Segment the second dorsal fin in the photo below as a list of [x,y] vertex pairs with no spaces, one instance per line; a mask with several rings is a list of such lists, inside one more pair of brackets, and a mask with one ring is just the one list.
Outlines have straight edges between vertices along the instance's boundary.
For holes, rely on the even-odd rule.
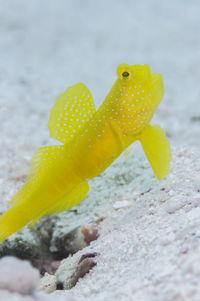
[[66,143],[78,134],[85,122],[89,121],[89,120],[95,111],[95,107],[94,103],[93,98],[88,88],[82,83],[77,84],[70,87],[62,94],[58,96],[55,104],[51,110],[50,116],[48,124],[48,127],[50,131],[50,136],[58,140],[63,143]]
[[10,207],[17,204],[25,199],[27,194],[30,189],[34,190],[37,184],[38,186],[39,184],[39,178],[41,181],[41,179],[44,175],[48,173],[48,171],[55,162],[58,159],[63,157],[64,147],[63,145],[52,145],[54,146],[49,146],[41,147],[37,150],[33,157],[31,161],[29,170],[25,185],[17,192],[9,203]]

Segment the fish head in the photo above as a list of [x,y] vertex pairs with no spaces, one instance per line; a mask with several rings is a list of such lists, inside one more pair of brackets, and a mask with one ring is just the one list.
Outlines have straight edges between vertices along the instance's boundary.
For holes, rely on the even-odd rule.
[[117,122],[124,134],[129,135],[137,135],[149,123],[161,100],[164,94],[164,88],[161,74],[155,73],[151,73],[149,65],[134,65],[122,64],[118,66],[117,71],[118,78],[112,90],[118,103],[117,108],[117,112],[114,113],[117,114]]

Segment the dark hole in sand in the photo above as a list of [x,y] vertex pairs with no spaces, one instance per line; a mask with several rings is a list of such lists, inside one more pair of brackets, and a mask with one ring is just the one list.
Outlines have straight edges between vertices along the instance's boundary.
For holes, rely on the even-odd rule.
[[39,270],[41,275],[44,275],[45,273],[46,272],[50,274],[54,274],[58,267],[59,267],[60,261],[68,256],[68,254],[60,253],[59,252],[55,253],[55,254],[46,249],[42,244],[38,246],[37,250],[33,245],[32,249],[30,245],[27,246],[25,241],[21,241],[20,243],[16,242],[13,247],[13,245],[8,242],[5,242],[3,246],[0,251],[0,257],[3,257],[8,255],[13,256],[14,256],[23,260],[29,260],[32,264],[35,267]]
[[58,282],[56,288],[58,290],[63,290],[64,288],[63,283],[62,282]]
[[[90,242],[98,238],[98,231],[96,225],[102,221],[102,219],[97,220],[96,222],[88,225],[84,225],[76,228],[72,231],[63,235],[63,236],[55,238],[54,243],[58,251],[51,251],[52,235],[56,219],[56,217],[51,219],[46,218],[42,219],[40,223],[35,225],[34,228],[30,229],[30,235],[32,235],[32,239],[27,240],[25,235],[18,236],[18,234],[14,240],[8,240],[3,243],[0,248],[0,257],[8,255],[15,256],[23,260],[29,260],[35,268],[36,267],[40,272],[42,276],[46,272],[50,274],[54,274],[59,266],[62,259],[67,258],[70,254],[74,254],[85,246],[90,244]],[[81,244],[77,243],[80,237],[76,234],[82,232],[82,240]],[[85,245],[82,244],[83,241]]]
[[[2,245],[0,249],[0,257],[7,256],[7,255],[14,256],[23,260],[29,260],[35,268],[36,267],[40,272],[42,276],[46,272],[53,275],[59,266],[61,260],[68,257],[69,253],[66,249],[61,246],[58,252],[53,252],[50,250],[52,235],[53,230],[55,222],[55,218],[47,219],[49,218],[44,218],[38,225],[36,224],[30,231],[30,237],[32,237],[32,241],[30,238],[28,241],[24,235],[18,236],[12,240],[6,240]],[[42,231],[39,230],[42,229]]]

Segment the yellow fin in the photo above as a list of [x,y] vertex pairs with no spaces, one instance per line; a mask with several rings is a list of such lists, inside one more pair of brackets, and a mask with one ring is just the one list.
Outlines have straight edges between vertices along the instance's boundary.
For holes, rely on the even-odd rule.
[[131,151],[130,148],[126,148],[128,149],[125,149],[124,154],[125,164],[128,165],[130,164],[131,155]]
[[143,131],[139,139],[142,145],[144,151],[149,161],[156,176],[159,180],[163,179],[169,172],[170,168],[171,154],[170,144],[164,132],[160,126],[158,125],[148,125]]
[[9,203],[10,206],[12,206],[22,202],[26,196],[29,189],[33,189],[33,185],[37,185],[36,180],[38,177],[38,180],[45,174],[55,161],[58,158],[63,156],[64,148],[64,146],[60,145],[56,145],[54,146],[48,146],[39,148],[35,154],[33,156],[31,161],[27,179],[25,184],[24,185],[14,196]]
[[9,206],[11,207],[19,203],[22,203],[24,200],[26,196],[26,192],[28,191],[29,187],[29,182],[27,182],[27,184],[26,182],[13,197],[9,202]]
[[59,213],[63,211],[69,210],[71,208],[79,204],[86,196],[89,190],[89,186],[87,180],[76,187],[72,192],[68,194],[63,198],[55,203],[54,205],[40,213],[39,215],[34,218],[29,226],[30,228],[33,227],[40,218],[46,215],[49,215]]
[[51,110],[50,116],[48,124],[48,127],[50,131],[50,136],[58,140],[63,143],[67,142],[75,136],[76,136],[86,121],[90,121],[89,120],[95,111],[95,107],[94,103],[93,98],[88,88],[82,83],[77,84],[70,87],[62,94],[58,97],[55,104]]
[[30,166],[28,173],[28,177],[27,180],[31,180],[30,179],[39,175],[41,176],[44,173],[48,171],[48,169],[57,159],[63,157],[64,147],[63,145],[54,145],[52,146],[40,147],[37,151],[33,156],[31,161]]

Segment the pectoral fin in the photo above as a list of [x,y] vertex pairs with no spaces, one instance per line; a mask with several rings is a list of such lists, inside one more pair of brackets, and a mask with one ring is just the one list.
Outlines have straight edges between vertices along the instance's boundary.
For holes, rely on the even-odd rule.
[[148,125],[143,131],[139,139],[141,143],[146,156],[149,161],[154,172],[156,176],[159,180],[163,179],[169,172],[170,168],[171,154],[170,144],[164,132],[160,126],[158,125]]

